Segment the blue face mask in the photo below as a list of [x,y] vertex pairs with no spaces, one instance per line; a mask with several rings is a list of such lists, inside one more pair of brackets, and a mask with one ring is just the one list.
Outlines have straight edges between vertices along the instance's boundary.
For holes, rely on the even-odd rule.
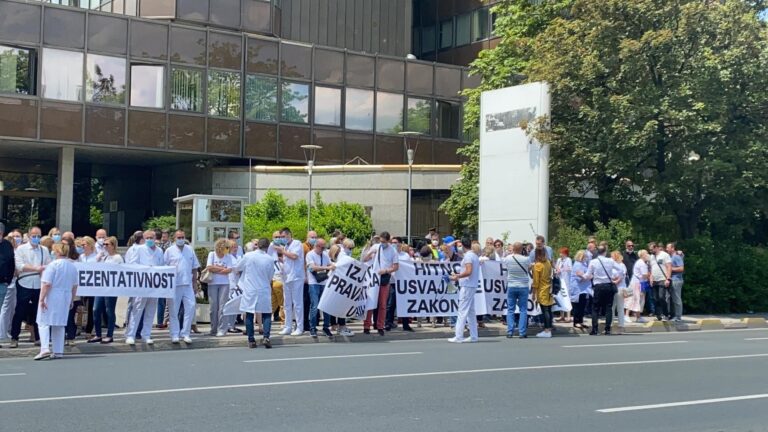
[[15,244],[17,245],[17,246],[22,244],[22,237],[14,237]]
[[382,249],[387,249],[389,247],[389,243],[388,243],[385,242],[380,244]]
[[38,236],[34,236],[30,237],[30,243],[33,245],[38,245],[40,242],[40,237]]
[[76,247],[76,252],[80,255],[84,253],[85,251],[83,247],[78,247],[80,246]]
[[153,239],[149,239],[145,240],[145,245],[150,248],[153,248],[155,245],[155,240]]
[[62,238],[60,234],[54,234],[52,237],[55,243],[56,243],[60,242]]
[[316,238],[310,238],[309,240],[308,238],[308,243],[312,246],[314,246],[316,244],[317,240]]

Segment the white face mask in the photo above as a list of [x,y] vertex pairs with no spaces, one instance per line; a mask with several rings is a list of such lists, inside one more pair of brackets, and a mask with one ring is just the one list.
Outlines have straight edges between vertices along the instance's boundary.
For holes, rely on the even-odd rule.
[[463,246],[457,246],[457,251],[461,253],[462,251],[463,253]]
[[103,245],[105,241],[105,239],[103,238],[97,238],[97,242],[100,246],[104,246]]
[[176,239],[175,242],[178,247],[183,247],[185,244],[185,239]]

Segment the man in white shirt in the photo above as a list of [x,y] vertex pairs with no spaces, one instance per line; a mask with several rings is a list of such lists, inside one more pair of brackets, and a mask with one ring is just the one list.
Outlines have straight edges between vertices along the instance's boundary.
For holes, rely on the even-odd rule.
[[593,300],[592,323],[592,328],[590,335],[598,335],[599,318],[603,309],[606,317],[605,332],[606,336],[611,334],[612,313],[614,297],[616,293],[616,286],[613,279],[614,270],[616,262],[606,256],[607,250],[606,246],[599,246],[596,250],[596,257],[590,261],[585,278],[592,279],[594,292]]
[[104,244],[108,236],[106,229],[99,229],[96,233],[95,239],[96,241],[96,245],[95,249],[98,256],[102,256],[107,255]]
[[459,307],[457,319],[455,326],[455,336],[447,341],[454,343],[462,343],[466,341],[464,337],[464,330],[465,324],[469,327],[470,337],[470,342],[478,342],[478,325],[475,311],[474,302],[475,293],[480,283],[480,263],[478,255],[473,252],[471,248],[472,244],[470,239],[465,237],[460,240],[465,251],[461,264],[462,272],[458,274],[454,274],[450,276],[451,280],[459,282]]
[[392,274],[399,269],[398,251],[390,245],[391,237],[389,233],[385,231],[379,235],[380,243],[373,245],[363,258],[363,262],[372,263],[372,271],[379,276],[379,291],[376,309],[367,311],[364,323],[364,333],[369,335],[372,322],[372,317],[376,324],[376,328],[380,336],[385,335],[385,324],[387,303],[389,295],[389,286]]
[[[393,279],[390,283],[385,324],[385,331],[389,331],[393,328],[397,328],[397,324],[395,321],[395,317],[397,306],[395,286],[395,282]],[[412,259],[403,246],[399,238],[395,237],[390,242],[391,247],[395,249],[398,253],[398,261],[412,261]],[[413,332],[414,330],[411,328],[409,318],[405,317],[401,318],[403,331]],[[392,277],[396,279],[397,275],[395,273]]]
[[[317,338],[318,312],[318,305],[323,292],[329,273],[336,268],[331,261],[328,253],[325,249],[326,244],[324,239],[316,239],[311,250],[306,254],[307,274],[309,287],[310,303],[309,313],[310,329],[310,334],[313,338]],[[333,337],[330,327],[331,316],[327,313],[323,311],[323,334],[329,338]]]
[[246,253],[237,265],[237,272],[242,273],[239,285],[243,292],[240,304],[240,310],[246,313],[246,332],[250,348],[257,348],[254,330],[254,322],[255,314],[260,313],[262,318],[263,334],[262,344],[267,348],[271,348],[270,336],[272,315],[271,294],[271,285],[275,270],[275,261],[267,252],[270,245],[269,239],[259,239],[256,251]]
[[653,294],[655,301],[655,309],[657,321],[666,321],[671,319],[672,312],[669,307],[669,302],[671,295],[672,260],[669,254],[664,251],[663,243],[650,243],[649,249],[654,255],[649,257],[650,261],[649,265],[651,272],[651,282]]
[[40,245],[41,231],[39,227],[32,227],[28,233],[29,242],[21,245],[15,251],[14,261],[18,277],[16,282],[17,292],[17,302],[11,328],[11,339],[10,348],[18,348],[18,341],[21,330],[22,320],[33,326],[35,345],[39,344],[39,333],[36,318],[41,286],[41,275],[51,260],[50,254],[47,248]]
[[[191,344],[192,340],[190,336],[192,323],[195,316],[195,309],[196,303],[193,285],[198,283],[197,273],[200,266],[198,258],[191,247],[186,242],[185,231],[177,230],[174,235],[174,244],[165,250],[164,259],[165,265],[176,267],[176,286],[174,298],[170,300],[169,310],[170,314],[170,332],[172,344],[178,344],[181,336],[186,344]],[[184,308],[184,320],[180,329],[179,311],[182,304]]]
[[[299,240],[293,239],[291,229],[285,228],[280,231],[282,238],[276,239],[279,240],[277,245],[273,245],[272,249],[277,253],[282,253],[284,258],[283,270],[285,277],[283,294],[284,292],[285,325],[280,334],[283,335],[301,336],[304,332],[303,295],[303,288],[305,277],[305,271],[304,266],[305,258],[303,246]],[[292,320],[296,319],[296,328],[292,333]]]
[[[157,305],[157,298],[141,297],[135,297],[126,329],[126,344],[131,345],[135,345],[135,337],[137,329],[139,325],[139,320],[142,320],[142,324],[141,335],[146,344],[151,345],[155,342],[151,338],[152,321],[156,311]],[[164,258],[162,249],[156,245],[156,233],[152,230],[148,230],[143,233],[144,245],[136,246],[127,263],[128,264],[136,264],[150,266],[164,266]]]

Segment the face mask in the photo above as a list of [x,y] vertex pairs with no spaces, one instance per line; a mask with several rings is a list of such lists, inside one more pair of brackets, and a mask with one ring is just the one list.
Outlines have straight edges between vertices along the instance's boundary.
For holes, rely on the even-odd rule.
[[309,240],[308,238],[308,243],[313,246],[316,244],[317,240],[316,238],[310,238]]
[[103,238],[99,238],[98,237],[97,242],[100,246],[103,246],[105,239]]
[[78,247],[80,246],[76,247],[76,252],[79,254],[83,254],[85,251],[83,247]]
[[176,241],[175,242],[178,247],[183,247],[185,244],[185,239],[176,239]]
[[52,237],[55,243],[56,243],[60,242],[62,237],[61,236],[60,234],[54,234]]
[[155,244],[155,240],[153,239],[146,239],[145,241],[145,245],[150,248],[154,248]]
[[34,237],[30,237],[30,243],[34,245],[38,245],[40,242],[40,237],[36,236],[32,236]]
[[22,244],[22,240],[24,240],[20,237],[14,237],[14,240],[16,245],[20,245]]
[[457,251],[461,253],[462,251],[463,253],[463,246],[457,246]]
[[387,243],[381,243],[381,248],[383,249],[387,249],[389,246],[389,244]]
[[439,241],[437,240],[432,240],[431,244],[436,247],[437,246],[439,245]]

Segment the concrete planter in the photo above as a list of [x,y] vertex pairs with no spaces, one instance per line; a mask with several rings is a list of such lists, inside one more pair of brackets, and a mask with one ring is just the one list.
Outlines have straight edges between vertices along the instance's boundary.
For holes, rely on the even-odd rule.
[[196,323],[210,323],[210,304],[196,304]]

